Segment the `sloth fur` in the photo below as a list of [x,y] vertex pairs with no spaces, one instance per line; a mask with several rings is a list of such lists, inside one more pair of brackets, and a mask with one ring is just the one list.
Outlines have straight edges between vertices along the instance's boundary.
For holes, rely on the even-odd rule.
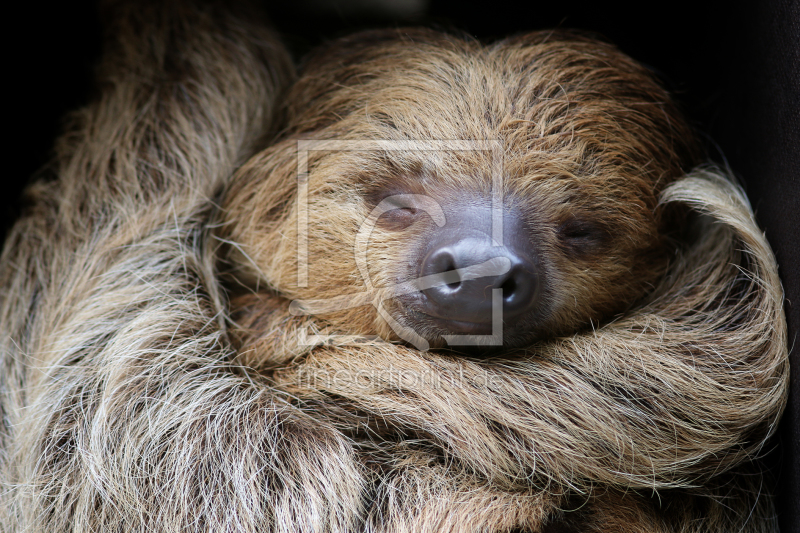
[[[565,311],[552,320],[590,320],[592,326],[535,339],[525,347],[470,357],[375,340],[309,347],[300,332],[392,335],[368,306],[332,316],[295,316],[289,312],[290,298],[326,298],[360,286],[348,253],[315,254],[314,224],[309,244],[311,261],[328,258],[323,277],[310,276],[307,295],[296,282],[296,251],[293,247],[297,138],[371,138],[375,123],[364,112],[364,99],[385,90],[384,77],[456,64],[478,69],[492,50],[570,73],[604,77],[625,92],[625,76],[644,79],[641,70],[609,46],[566,35],[533,35],[486,48],[462,38],[412,31],[422,43],[404,56],[404,35],[358,40],[346,57],[327,56],[331,69],[312,60],[288,97],[288,125],[280,142],[260,153],[279,125],[276,101],[293,76],[286,54],[256,17],[244,10],[151,4],[107,7],[108,44],[100,71],[100,96],[75,116],[59,143],[52,177],[28,189],[29,208],[7,237],[0,265],[2,373],[0,377],[0,531],[60,532],[75,531],[628,531],[633,532],[776,531],[774,512],[758,461],[785,405],[788,373],[786,332],[777,267],[743,194],[713,168],[680,175],[693,156],[663,92],[652,92],[637,112],[635,98],[599,130],[619,155],[584,166],[558,152],[575,148],[584,121],[536,148],[554,156],[544,167],[568,174],[601,171],[606,163],[649,184],[636,213],[659,212],[657,240],[671,223],[682,225],[644,272],[620,290],[632,300],[612,305],[602,293],[596,307],[578,317]],[[310,167],[309,206],[338,223],[324,227],[345,249],[366,213],[360,189],[330,181],[355,160],[328,154]],[[498,129],[545,123],[518,108],[504,125],[482,107],[479,116]],[[554,95],[541,94],[557,121],[572,105]],[[631,223],[619,220],[633,248],[646,246]],[[350,195],[350,204],[326,200],[322,190]],[[410,138],[437,139],[442,131],[409,131]],[[584,60],[565,65],[563,53],[578,49]],[[482,139],[487,130],[469,130],[462,137]],[[517,79],[529,84],[532,72],[516,72]],[[520,148],[512,135],[507,154]],[[446,166],[475,163],[443,159]],[[443,100],[444,115],[456,104]],[[517,176],[533,168],[520,163]]]

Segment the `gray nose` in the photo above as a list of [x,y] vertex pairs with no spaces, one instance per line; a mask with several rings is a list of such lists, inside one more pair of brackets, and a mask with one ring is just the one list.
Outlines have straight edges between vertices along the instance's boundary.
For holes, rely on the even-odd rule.
[[[450,228],[450,221],[433,236],[420,266],[419,276],[441,275],[442,283],[422,291],[425,296],[425,311],[432,316],[454,322],[465,322],[490,326],[492,322],[492,289],[502,289],[503,320],[507,321],[528,311],[536,305],[539,281],[535,265],[530,258],[530,240],[526,232],[521,230],[521,224],[506,223],[507,229],[504,233],[503,246],[494,246],[487,233],[470,231],[470,217],[459,217],[458,224]],[[484,275],[476,268],[490,260],[496,265],[508,265],[505,269],[492,268],[492,274]],[[461,237],[467,231],[469,236]]]

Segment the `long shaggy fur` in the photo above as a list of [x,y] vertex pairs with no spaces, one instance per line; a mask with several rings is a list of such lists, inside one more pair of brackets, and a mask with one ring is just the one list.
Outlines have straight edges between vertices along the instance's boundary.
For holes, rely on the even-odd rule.
[[[292,207],[293,137],[266,154],[253,155],[275,131],[275,100],[292,76],[286,54],[248,11],[229,12],[214,5],[192,9],[180,5],[108,6],[109,45],[100,70],[101,96],[77,114],[59,144],[53,178],[29,189],[30,208],[7,238],[0,265],[2,374],[0,380],[0,531],[52,532],[83,531],[541,531],[557,524],[583,531],[775,531],[774,513],[757,462],[786,402],[786,331],[776,264],[743,194],[714,169],[702,169],[659,189],[640,212],[680,205],[696,214],[664,271],[659,269],[646,298],[599,327],[548,339],[482,360],[381,342],[313,347],[299,343],[301,328],[359,334],[381,327],[374,317],[355,316],[352,330],[342,321],[293,316],[281,290],[247,242],[248,221],[288,220]],[[245,251],[258,266],[238,280],[271,285],[272,292],[246,296],[234,307],[237,323],[230,328],[231,307],[218,270],[220,235],[229,249]],[[237,198],[231,175],[245,181],[267,156],[274,160],[269,202],[254,198],[262,210],[217,211],[220,189]],[[316,94],[292,94],[293,101],[326,102]],[[326,228],[348,240],[351,227]],[[306,123],[298,130],[318,131],[327,125]],[[324,110],[310,108],[306,116],[326,117]],[[660,148],[642,144],[645,158]],[[677,176],[677,162],[660,177]],[[295,90],[317,90],[308,82]]]

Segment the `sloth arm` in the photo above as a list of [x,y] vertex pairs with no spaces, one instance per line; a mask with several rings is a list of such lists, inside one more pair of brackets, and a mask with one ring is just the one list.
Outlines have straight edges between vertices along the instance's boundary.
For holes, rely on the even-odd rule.
[[288,58],[272,36],[245,11],[235,16],[212,5],[192,9],[181,3],[146,2],[133,5],[103,5],[109,31],[101,66],[99,98],[75,114],[58,144],[54,179],[37,183],[28,191],[30,207],[8,236],[0,266],[3,338],[0,395],[0,531],[335,531],[352,529],[359,511],[362,475],[348,440],[324,423],[314,419],[263,382],[256,382],[235,370],[223,320],[224,298],[215,280],[213,243],[209,243],[206,224],[213,207],[213,195],[268,131],[274,99],[291,74]]
[[[538,343],[526,349],[484,359],[460,357],[380,342],[339,347],[323,346],[272,373],[275,385],[298,397],[323,402],[335,397],[338,409],[351,403],[351,426],[367,420],[415,432],[509,489],[522,488],[535,476],[570,485],[599,482],[647,490],[691,486],[756,457],[772,433],[785,403],[788,372],[785,323],[774,257],[754,221],[742,192],[714,172],[699,172],[669,188],[670,200],[688,203],[709,217],[698,221],[701,237],[685,246],[649,303],[598,329]],[[274,350],[267,337],[257,341]],[[339,379],[350,374],[359,379]]]
[[[270,373],[276,387],[314,403],[345,431],[370,427],[375,435],[389,439],[411,437],[417,444],[438,448],[454,470],[459,463],[508,493],[539,487],[553,494],[566,487],[588,496],[601,487],[597,502],[586,509],[597,523],[630,522],[624,513],[617,515],[604,504],[603,487],[614,490],[662,491],[656,502],[627,497],[627,504],[638,509],[659,508],[652,529],[638,523],[631,531],[679,530],[684,531],[773,531],[775,522],[770,500],[764,496],[759,466],[748,464],[763,450],[785,405],[788,373],[786,333],[775,261],[742,192],[716,172],[699,170],[668,189],[663,200],[685,203],[699,211],[697,239],[687,244],[650,301],[630,314],[592,332],[543,342],[519,353],[483,360],[430,352],[380,342],[339,347],[321,346]],[[284,340],[267,335],[253,342],[253,351],[274,352],[274,344]]]

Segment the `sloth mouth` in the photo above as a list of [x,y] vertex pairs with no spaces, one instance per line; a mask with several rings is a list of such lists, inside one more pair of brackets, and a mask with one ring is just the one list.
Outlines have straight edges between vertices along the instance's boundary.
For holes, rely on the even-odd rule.
[[[500,332],[494,331],[493,322],[458,320],[433,314],[424,304],[424,295],[418,294],[409,298],[410,294],[395,298],[389,308],[391,313],[401,324],[429,342],[432,347],[442,348],[450,343],[444,339],[448,336],[457,336],[461,335],[472,336],[475,347],[484,350],[510,349],[522,346],[536,339],[536,321],[532,316],[520,317],[514,321],[503,320],[502,329],[502,346],[498,346],[493,343],[483,344],[482,339],[487,339]],[[466,349],[472,343],[468,341],[468,345],[458,344],[458,350]]]
[[[494,316],[490,315],[490,320],[465,320],[463,315],[458,317],[450,317],[443,313],[438,313],[427,304],[426,296],[422,291],[398,296],[385,301],[387,311],[401,326],[410,330],[430,343],[431,347],[441,348],[448,344],[446,336],[471,336],[474,343],[482,349],[501,348],[493,343],[489,343],[489,338],[501,333],[502,349],[516,348],[532,341],[537,337],[537,325],[541,323],[541,308],[536,312],[530,312],[512,319],[504,315],[502,323],[502,333],[494,329]],[[459,343],[459,349],[466,345]]]
[[471,322],[460,320],[455,320],[448,318],[435,316],[419,311],[413,311],[412,316],[419,317],[419,322],[432,325],[442,332],[439,334],[459,334],[482,335],[490,335],[492,332],[492,324],[481,322]]
[[492,322],[457,320],[453,318],[432,313],[424,301],[424,295],[419,293],[410,298],[408,294],[395,299],[395,308],[398,312],[397,315],[402,316],[403,325],[411,329],[416,333],[430,341],[446,335],[492,335]]

